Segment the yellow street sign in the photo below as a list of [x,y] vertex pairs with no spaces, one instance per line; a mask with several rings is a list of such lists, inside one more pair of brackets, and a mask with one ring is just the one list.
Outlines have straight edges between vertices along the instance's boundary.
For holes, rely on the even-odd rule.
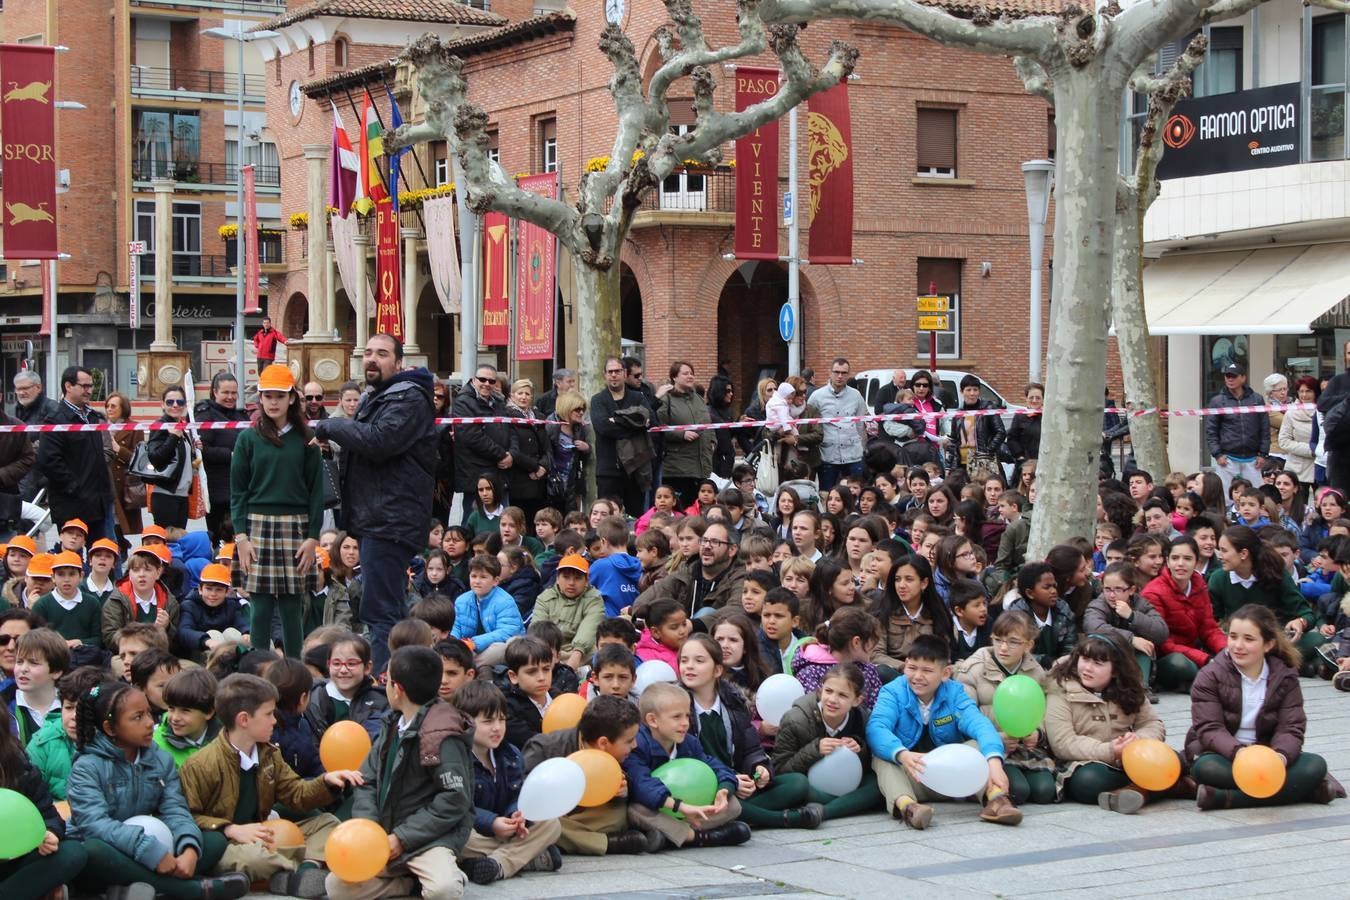
[[917,298],[917,311],[920,313],[944,313],[950,311],[949,300],[948,296],[921,296]]
[[950,330],[949,323],[949,316],[945,314],[918,315],[918,330],[927,331],[945,331]]

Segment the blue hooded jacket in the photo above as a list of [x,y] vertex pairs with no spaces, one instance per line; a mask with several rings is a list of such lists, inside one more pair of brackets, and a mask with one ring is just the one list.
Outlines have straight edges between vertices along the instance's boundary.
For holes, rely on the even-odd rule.
[[455,601],[456,617],[451,636],[459,639],[472,638],[476,652],[480,653],[492,644],[508,641],[513,637],[524,633],[525,629],[515,599],[500,587],[495,587],[480,601],[472,590],[464,592]]
[[899,753],[920,745],[925,732],[935,747],[972,740],[977,741],[981,753],[987,758],[1004,758],[1004,744],[992,722],[981,713],[962,685],[950,679],[943,681],[936,691],[930,709],[929,723],[924,725],[918,700],[906,677],[902,676],[883,686],[868,720],[866,731],[869,748],[877,759],[895,762]]
[[624,553],[610,555],[590,564],[589,581],[604,597],[606,617],[617,617],[622,609],[632,605],[638,598],[638,584],[642,574],[641,562],[634,556]]

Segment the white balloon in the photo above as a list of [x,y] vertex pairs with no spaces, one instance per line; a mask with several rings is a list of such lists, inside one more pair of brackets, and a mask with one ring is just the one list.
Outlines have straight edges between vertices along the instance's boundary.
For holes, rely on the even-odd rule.
[[172,833],[168,826],[158,818],[147,815],[138,815],[125,820],[125,824],[140,827],[147,835],[160,843],[166,853],[172,854],[174,842]]
[[849,748],[840,746],[812,765],[807,772],[808,783],[813,788],[823,793],[838,797],[850,793],[858,788],[862,781],[863,771],[860,756]]
[[546,759],[532,770],[526,778],[520,790],[517,806],[526,820],[535,822],[556,819],[575,809],[583,795],[585,788],[585,774],[577,763],[564,757]]
[[920,778],[921,783],[936,793],[954,799],[969,797],[980,793],[987,784],[989,773],[988,764],[982,752],[966,743],[944,745],[923,754],[924,770]]
[[775,727],[779,725],[782,717],[797,699],[805,695],[805,690],[798,680],[790,675],[780,673],[771,676],[762,683],[756,695],[756,706],[762,720]]
[[231,627],[220,633],[220,640],[227,642],[243,642],[243,635],[238,629]]
[[639,665],[636,671],[634,687],[634,693],[640,696],[647,686],[659,682],[676,683],[678,679],[674,669],[667,663],[661,660],[649,660]]

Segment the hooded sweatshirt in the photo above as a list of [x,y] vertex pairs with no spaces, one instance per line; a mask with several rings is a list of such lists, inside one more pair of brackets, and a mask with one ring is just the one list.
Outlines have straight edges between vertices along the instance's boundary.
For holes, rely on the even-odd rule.
[[[828,671],[839,662],[827,645],[812,640],[801,644],[791,662],[793,674],[808,693],[819,690]],[[864,688],[861,706],[866,710],[872,709],[875,704],[882,685],[876,665],[871,662],[856,662],[864,677]]]
[[638,597],[638,584],[642,574],[641,562],[635,557],[626,553],[616,553],[602,558],[591,565],[589,575],[590,584],[597,589],[604,598],[606,617],[617,617],[623,608],[631,606]]

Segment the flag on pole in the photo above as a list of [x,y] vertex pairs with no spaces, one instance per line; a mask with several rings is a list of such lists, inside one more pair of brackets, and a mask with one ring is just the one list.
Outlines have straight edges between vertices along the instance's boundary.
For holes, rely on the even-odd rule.
[[335,104],[331,104],[333,113],[334,124],[330,162],[330,180],[329,205],[335,208],[339,216],[345,219],[349,214],[353,203],[364,197],[359,179],[360,163],[354,151],[349,137],[346,132]]
[[244,184],[244,217],[243,226],[237,235],[236,246],[236,254],[243,252],[242,261],[236,257],[235,264],[244,266],[245,278],[245,304],[243,312],[247,314],[259,313],[260,279],[259,234],[255,185],[255,171],[253,165],[246,165],[241,168]]
[[[398,195],[401,170],[401,158],[411,148],[405,147],[392,152],[390,159],[390,165],[389,192],[391,196],[394,212],[398,214],[399,206]],[[399,107],[387,83],[385,85],[390,105],[390,130],[396,130],[404,124]]]
[[363,94],[360,148],[361,185],[366,199],[364,202],[358,200],[358,207],[365,215],[381,200],[388,196],[379,168],[379,163],[384,154],[382,139],[382,129],[368,89]]

